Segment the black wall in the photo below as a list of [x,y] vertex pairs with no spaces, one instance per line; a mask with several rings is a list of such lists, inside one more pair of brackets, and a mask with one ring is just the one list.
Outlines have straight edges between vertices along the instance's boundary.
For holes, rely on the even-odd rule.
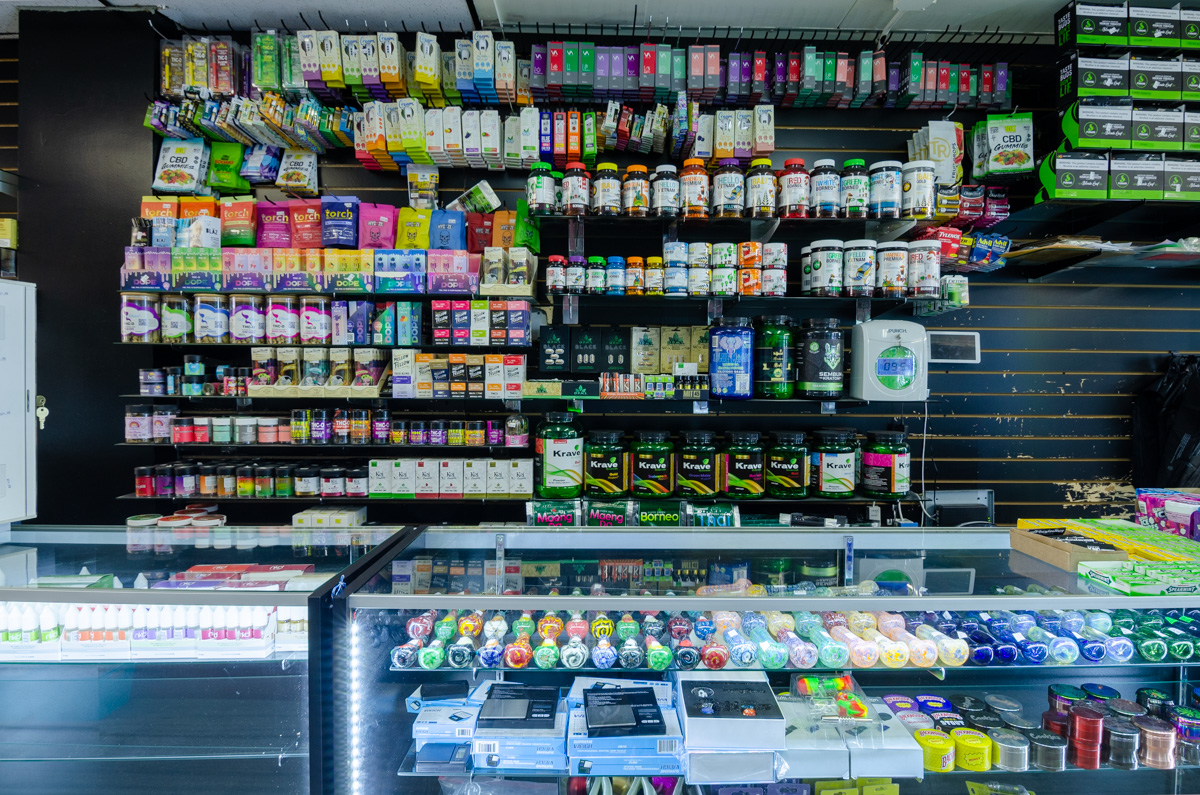
[[[159,140],[140,125],[148,94],[153,90],[156,36],[140,12],[22,12],[20,49],[31,68],[21,86],[22,277],[38,282],[40,294],[40,386],[52,412],[40,440],[41,521],[53,523],[115,523],[147,507],[113,498],[130,491],[132,466],[170,458],[170,451],[118,448],[125,393],[135,391],[138,366],[178,364],[181,351],[117,346],[117,268],[140,197],[148,191]],[[1200,293],[1191,273],[1097,269],[1072,272],[1031,284],[1013,266],[994,275],[971,277],[972,308],[923,321],[930,327],[980,330],[984,352],[982,364],[946,367],[932,373],[925,472],[928,488],[995,488],[998,520],[1008,524],[1023,516],[1112,515],[1129,509],[1130,407],[1133,394],[1150,380],[1168,351],[1200,351]],[[946,113],[806,110],[778,113],[776,164],[790,156],[905,160],[904,141],[926,121]],[[881,404],[849,409],[839,418],[742,414],[720,419],[663,414],[650,405],[637,417],[592,417],[602,409],[586,403],[585,426],[762,428],[852,425],[865,432],[901,419],[915,432],[924,424],[924,406]],[[405,203],[400,176],[369,173],[343,154],[321,165],[321,187],[373,201]],[[1045,67],[1054,51],[1028,48],[1015,60],[1017,102],[1044,118],[1050,111]],[[394,503],[372,506],[372,518],[381,521],[480,521],[477,509],[431,504]],[[443,199],[486,177],[511,208],[522,191],[523,174],[442,170]],[[663,318],[632,312],[583,314],[583,323],[704,323],[703,304],[686,304]],[[233,521],[286,521],[291,512],[285,504],[226,506]],[[656,240],[588,240],[588,253],[653,254]],[[519,519],[519,505],[488,508],[488,518]],[[544,232],[542,255],[563,251],[564,240]],[[823,304],[810,313],[851,319],[846,308]],[[1031,188],[1014,187],[1014,205],[1028,204]],[[963,110],[954,117],[969,127],[981,114]],[[963,59],[997,58],[998,53],[964,53]],[[51,51],[65,54],[61,60],[37,57]]]

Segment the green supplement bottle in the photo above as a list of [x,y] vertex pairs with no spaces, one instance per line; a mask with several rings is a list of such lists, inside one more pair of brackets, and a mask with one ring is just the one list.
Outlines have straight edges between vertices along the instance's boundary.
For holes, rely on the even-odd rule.
[[765,470],[764,452],[760,442],[760,432],[738,431],[728,433],[729,442],[724,457],[722,494],[730,499],[737,500],[757,499],[764,496]]
[[638,432],[638,438],[631,446],[631,492],[633,496],[645,499],[657,499],[670,497],[675,489],[674,448],[666,431],[643,430]]
[[539,497],[550,499],[572,499],[581,496],[583,489],[583,445],[582,432],[574,422],[574,415],[563,412],[548,412],[537,431],[535,445],[535,486]]
[[809,451],[805,444],[805,436],[804,432],[788,431],[779,431],[774,434],[774,444],[767,452],[765,477],[767,494],[772,497],[783,498],[803,498],[808,496],[810,476],[809,471],[810,466]]
[[855,451],[852,435],[841,431],[822,430],[815,433],[815,444],[810,455],[811,465],[811,478],[810,487],[814,496],[836,499],[848,499],[854,497],[855,477]]
[[794,331],[789,317],[782,315],[761,317],[755,339],[756,343],[755,358],[755,397],[769,399],[791,399],[794,394],[795,371],[793,357]]
[[629,491],[629,465],[628,456],[623,443],[623,435],[621,431],[613,430],[595,430],[589,432],[584,451],[584,495],[591,497],[610,498],[627,496]]
[[910,489],[910,456],[905,434],[897,431],[877,431],[868,433],[867,445],[863,448],[861,470],[862,474],[861,493],[867,496],[883,499],[903,499]]
[[714,440],[715,434],[710,431],[683,431],[681,437],[683,442],[676,454],[676,494],[680,497],[694,499],[714,498],[720,488],[720,460]]

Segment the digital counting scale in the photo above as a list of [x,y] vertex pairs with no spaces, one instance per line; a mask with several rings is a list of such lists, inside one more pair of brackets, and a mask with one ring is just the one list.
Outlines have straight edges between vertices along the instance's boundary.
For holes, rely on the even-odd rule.
[[853,327],[851,341],[852,352],[849,393],[851,398],[870,401],[922,401],[928,399],[928,367],[930,363],[967,364],[980,362],[980,341],[978,332],[927,331],[924,326],[914,322],[879,319],[865,322]]

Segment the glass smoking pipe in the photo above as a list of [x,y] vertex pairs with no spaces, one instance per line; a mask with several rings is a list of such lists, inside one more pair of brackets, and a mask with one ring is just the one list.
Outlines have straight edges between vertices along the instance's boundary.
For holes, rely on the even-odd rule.
[[818,658],[823,666],[831,668],[843,668],[849,660],[850,654],[848,647],[844,644],[838,642],[821,626],[815,626],[809,625],[807,632],[807,639],[818,647]]
[[793,617],[780,611],[767,611],[765,614],[768,630],[773,636],[777,636],[780,629],[795,630],[795,621]]
[[431,633],[437,614],[437,610],[430,610],[410,619],[406,623],[406,631],[411,639],[423,639],[428,637]]
[[560,650],[554,637],[546,637],[538,647],[534,650],[533,657],[534,662],[537,667],[544,670],[552,669],[556,667],[560,657]]
[[810,629],[814,627],[824,628],[823,623],[818,615],[807,611],[795,611],[793,615],[795,630],[801,637],[806,637]]
[[715,633],[715,625],[710,617],[702,613],[694,617],[693,631],[699,640],[705,641],[712,637]]
[[463,635],[452,645],[447,648],[446,655],[449,666],[458,669],[467,668],[473,663],[476,657],[476,648],[473,639],[468,635]]
[[711,670],[720,670],[729,662],[730,656],[729,650],[713,636],[703,647],[700,652],[702,661],[706,667]]
[[526,667],[533,657],[533,651],[530,644],[528,634],[519,634],[514,641],[506,646],[504,650],[504,662],[509,668],[520,669]]
[[566,646],[561,649],[560,656],[561,660],[564,666],[570,669],[577,669],[583,667],[586,663],[589,657],[588,650],[581,637],[571,637]]
[[611,645],[606,637],[601,637],[597,643],[592,649],[591,653],[592,661],[597,668],[604,669],[609,669],[614,665],[618,658],[618,653]]
[[476,656],[480,667],[487,668],[494,668],[499,667],[504,657],[504,648],[499,641],[494,639],[488,639],[484,645],[478,649]]
[[935,642],[938,655],[944,665],[954,667],[963,666],[969,657],[969,649],[966,643],[943,632],[927,624],[922,624],[916,630],[917,637],[924,640]]
[[1168,651],[1166,642],[1162,638],[1149,634],[1142,630],[1135,631],[1115,625],[1111,633],[1115,637],[1127,638],[1134,646],[1141,657],[1148,662],[1161,662],[1166,658]]
[[516,635],[525,635],[531,637],[536,630],[536,624],[533,618],[531,611],[523,611],[520,617],[512,623],[511,631]]
[[937,646],[934,642],[921,639],[904,629],[893,628],[891,631],[881,630],[891,640],[905,643],[909,649],[909,660],[916,666],[924,668],[933,666],[937,662],[938,656]]
[[749,611],[741,612],[741,623],[740,628],[743,633],[750,634],[754,628],[759,627],[766,629],[767,623],[765,618],[760,613]]
[[624,641],[618,650],[618,659],[622,667],[628,669],[634,669],[640,667],[645,659],[645,654],[635,638],[632,637]]
[[665,634],[666,630],[665,625],[656,613],[644,613],[641,629],[643,635],[660,641]]
[[645,656],[648,667],[652,670],[659,671],[666,670],[670,665],[673,659],[673,655],[670,649],[656,638],[649,636],[645,640],[647,648]]
[[823,611],[818,614],[822,621],[824,627],[828,630],[835,626],[846,626],[848,622],[847,617],[842,613],[834,611]]
[[1002,630],[997,629],[995,635],[1017,646],[1022,658],[1027,664],[1036,665],[1044,663],[1048,656],[1049,651],[1046,644],[1031,639],[1021,632],[1012,631],[1010,627]]
[[684,637],[679,639],[675,645],[674,654],[674,660],[677,667],[681,670],[690,670],[695,668],[699,664],[701,656],[700,652],[691,642],[689,638]]
[[889,630],[899,629],[903,630],[905,627],[905,619],[901,614],[877,611],[872,611],[877,623],[877,629],[882,633],[890,637]]
[[712,613],[712,619],[718,636],[722,636],[727,629],[739,629],[741,625],[741,617],[737,612],[731,611],[717,611]]
[[1061,634],[1074,641],[1079,648],[1080,656],[1090,662],[1098,662],[1103,660],[1107,653],[1105,642],[1106,637],[1100,632],[1101,638],[1093,638],[1082,633],[1091,628],[1084,626],[1077,632],[1067,630]]
[[1107,612],[1101,611],[1087,611],[1084,615],[1084,620],[1086,625],[1103,633],[1108,633],[1111,629],[1113,625],[1112,618]]
[[729,626],[722,634],[723,640],[730,653],[730,660],[739,667],[746,667],[752,665],[756,658],[756,650],[753,644],[737,629]]
[[433,629],[433,637],[444,644],[449,642],[458,634],[457,623],[457,615],[458,611],[452,609],[440,620],[435,623]]
[[390,653],[392,664],[394,668],[403,669],[411,668],[418,660],[418,652],[424,646],[424,641],[419,638],[413,638],[404,644],[394,647]]
[[1045,644],[1048,651],[1048,661],[1058,664],[1072,664],[1080,657],[1080,647],[1070,638],[1063,635],[1057,635],[1035,625],[1029,629],[1028,635],[1031,640]]
[[475,610],[466,614],[459,619],[458,626],[459,632],[464,636],[475,638],[479,637],[482,631],[485,621],[482,611]]
[[565,623],[564,630],[568,638],[586,639],[589,633],[589,625],[580,612],[573,612],[570,620]]
[[499,642],[503,642],[508,633],[509,627],[508,623],[504,616],[503,612],[497,612],[494,616],[485,623],[483,629],[484,637],[489,640],[495,640]]
[[1187,661],[1195,655],[1195,642],[1188,634],[1177,628],[1170,627],[1150,630],[1168,643],[1168,655],[1173,659],[1179,661]]
[[564,627],[564,623],[555,611],[547,611],[537,623],[537,633],[544,639],[556,639],[563,631]]
[[667,623],[667,628],[670,638],[677,640],[689,638],[692,630],[692,621],[679,612],[673,612]]
[[614,622],[603,612],[599,612],[596,617],[592,620],[590,627],[592,636],[597,639],[608,639],[613,635],[614,629]]
[[861,636],[866,629],[873,629],[877,628],[877,622],[875,618],[871,613],[862,611],[852,611],[847,614],[847,628],[852,632]]
[[894,641],[886,637],[875,628],[868,628],[863,631],[862,637],[875,643],[879,652],[879,658],[887,668],[899,668],[904,666],[908,663],[909,655],[909,650],[907,645],[901,642]]
[[969,633],[962,630],[958,630],[951,636],[967,644],[970,656],[969,659],[971,663],[982,666],[989,665],[994,661],[994,651],[991,645],[977,643],[971,639]]
[[613,634],[618,640],[622,642],[636,637],[641,632],[641,627],[631,614],[627,613],[616,623]]
[[444,644],[441,640],[435,639],[426,647],[419,650],[418,659],[421,668],[428,670],[435,670],[441,667],[446,655]]
[[988,645],[993,651],[993,662],[997,664],[1011,664],[1016,662],[1019,652],[1016,645],[1006,640],[1002,640],[982,627],[967,634],[971,640],[981,645]]
[[776,639],[787,647],[790,661],[793,667],[806,669],[812,667],[817,663],[819,655],[816,645],[799,637],[792,629],[780,628],[775,634]]
[[867,640],[853,633],[846,626],[834,625],[828,629],[830,636],[835,640],[846,645],[849,651],[850,660],[853,666],[859,668],[869,668],[877,662],[879,657],[879,648],[874,642]]
[[[772,639],[765,626],[754,626],[749,632],[750,638],[757,646],[757,657],[764,669],[773,670],[781,668],[787,664],[789,657],[789,650],[784,644]],[[743,620],[743,630],[745,625]]]

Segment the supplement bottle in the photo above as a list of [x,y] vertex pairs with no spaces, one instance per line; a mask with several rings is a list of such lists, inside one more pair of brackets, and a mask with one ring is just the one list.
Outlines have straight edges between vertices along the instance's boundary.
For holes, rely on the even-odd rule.
[[526,191],[530,214],[537,216],[547,216],[555,214],[555,207],[556,187],[549,163],[541,162],[535,162],[532,167],[526,183]]
[[765,480],[768,496],[780,498],[803,498],[808,496],[810,460],[804,432],[788,431],[779,431],[774,434],[774,445],[767,451]]
[[876,253],[876,244],[874,240],[863,239],[846,241],[843,251],[843,263],[842,294],[846,296],[867,297],[873,295],[875,287]]
[[850,159],[845,161],[840,181],[839,203],[841,216],[845,218],[864,219],[868,217],[869,188],[869,175],[863,159]]
[[941,244],[936,240],[920,240],[910,242],[908,249],[907,295],[911,297],[938,297],[940,290],[940,268]]
[[631,217],[647,217],[650,212],[650,193],[646,167],[642,165],[632,165],[627,168],[622,180],[622,211],[624,215]]
[[630,457],[631,465],[631,496],[643,499],[656,499],[670,497],[674,491],[675,481],[673,446],[666,431],[650,431],[638,431],[638,438],[631,446]]
[[611,498],[628,496],[629,470],[628,456],[622,442],[623,435],[621,431],[611,430],[596,430],[589,432],[584,451],[584,495],[590,497]]
[[837,499],[847,499],[854,496],[855,453],[851,435],[840,431],[821,430],[816,432],[815,444],[810,455],[811,478],[810,487],[814,496]]
[[684,161],[684,168],[680,175],[681,195],[681,216],[686,219],[707,219],[709,215],[709,177],[703,160],[699,158],[691,158]]
[[573,499],[579,497],[583,490],[583,443],[582,434],[575,422],[572,414],[563,412],[548,412],[537,431],[535,442],[535,483],[538,496],[549,499]]
[[645,268],[645,295],[650,296],[660,296],[664,295],[665,273],[662,257],[647,257]]
[[818,218],[835,218],[839,217],[841,189],[841,178],[832,159],[816,160],[810,178],[810,216]]
[[624,258],[619,256],[609,256],[607,260],[605,275],[605,294],[610,295],[624,295],[626,276]]
[[764,496],[765,471],[763,450],[758,432],[738,431],[728,433],[729,442],[724,455],[722,494],[730,499],[738,500],[757,499]]
[[651,203],[651,215],[658,217],[675,217],[679,216],[680,194],[680,183],[675,165],[664,164],[656,167],[655,173],[650,181]]
[[901,212],[901,217],[916,219],[933,219],[935,211],[935,173],[933,161],[919,160],[907,162],[903,165]]
[[592,183],[592,214],[603,216],[616,216],[621,214],[621,183],[619,178],[616,164],[609,162],[598,163],[596,173]]
[[745,215],[750,218],[769,219],[776,217],[776,197],[777,185],[775,173],[769,158],[759,158],[751,161],[751,167],[746,176],[746,186]]
[[714,173],[712,181],[712,218],[741,218],[744,211],[745,179],[736,159],[731,158],[719,160],[719,169]]
[[730,399],[749,399],[752,395],[752,381],[754,334],[748,318],[726,316],[717,319],[710,333],[710,390],[713,398]]
[[588,258],[585,279],[585,292],[589,295],[602,295],[606,293],[606,286],[607,264],[604,257],[594,256]]
[[578,162],[571,162],[566,164],[566,170],[562,182],[562,213],[567,216],[584,216],[589,213],[591,197],[591,179],[584,163]]
[[809,252],[810,287],[809,294],[815,296],[836,297],[841,295],[843,268],[843,241],[831,239],[814,241]]
[[777,208],[780,218],[807,218],[809,214],[810,192],[810,177],[802,158],[785,160],[783,169],[777,177]]
[[625,269],[625,294],[641,296],[645,291],[645,265],[642,257],[630,257],[626,260]]
[[900,217],[902,196],[902,164],[898,161],[880,161],[870,165],[869,173],[869,196],[868,209],[871,218],[882,219],[896,219]]
[[862,493],[866,496],[884,499],[903,499],[911,488],[910,471],[910,455],[904,432],[894,431],[877,431],[868,433],[867,442],[862,452]]
[[715,434],[710,431],[685,431],[681,433],[682,444],[676,452],[676,495],[682,498],[703,499],[715,497],[721,485],[720,459],[714,442]]
[[561,295],[566,293],[566,258],[560,255],[550,255],[546,269],[546,278],[547,294],[552,295]]
[[907,242],[901,241],[879,243],[876,250],[876,270],[875,293],[879,297],[898,298],[904,297],[907,287],[907,276],[909,247]]
[[565,274],[565,294],[578,295],[585,293],[586,283],[586,270],[585,261],[582,256],[572,256],[568,258]]
[[801,249],[801,258],[800,262],[801,272],[801,295],[811,295],[812,287],[811,256],[811,246],[803,246]]
[[794,333],[790,318],[784,315],[761,317],[756,335],[755,366],[755,396],[759,398],[776,399],[789,399],[793,397],[795,376],[793,358]]
[[843,359],[844,347],[843,334],[836,319],[807,318],[803,322],[803,332],[797,353],[797,391],[799,397],[823,400],[834,400],[842,397],[844,386]]
[[559,171],[552,171],[551,175],[554,181],[554,215],[562,215],[563,211],[563,173]]

